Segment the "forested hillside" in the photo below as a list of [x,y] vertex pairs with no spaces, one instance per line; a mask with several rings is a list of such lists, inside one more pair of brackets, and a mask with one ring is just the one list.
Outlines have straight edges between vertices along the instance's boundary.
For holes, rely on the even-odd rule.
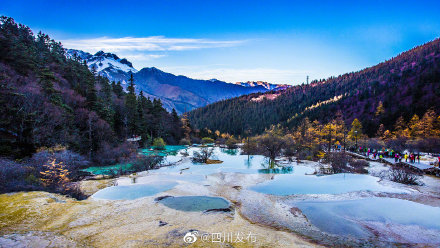
[[216,79],[206,80],[193,79],[182,75],[176,75],[162,71],[154,67],[146,67],[138,71],[134,68],[131,63],[125,59],[121,59],[115,54],[100,51],[93,55],[89,53],[79,50],[67,49],[66,53],[68,57],[77,57],[85,61],[91,70],[96,70],[97,74],[116,82],[120,81],[125,90],[128,86],[128,80],[132,73],[136,84],[135,90],[138,93],[143,90],[144,95],[153,98],[161,99],[164,108],[170,111],[174,108],[179,114],[217,101],[248,94],[268,91],[270,87],[279,89],[286,86],[251,84],[240,85],[224,82]]
[[65,50],[60,43],[41,33],[34,35],[28,27],[14,22],[13,18],[1,17],[0,28],[0,154],[13,157],[23,157],[35,152],[37,148],[61,145],[86,156],[90,159],[97,159],[107,156],[120,156],[127,138],[137,135],[142,137],[141,145],[151,142],[152,138],[161,137],[171,144],[176,143],[183,137],[182,124],[176,112],[169,113],[163,108],[160,100],[151,100],[143,96],[142,92],[136,96],[132,80],[127,94],[120,84],[112,83],[106,78],[93,74],[79,57],[65,57]]
[[438,114],[440,110],[440,39],[436,40],[414,48],[378,65],[363,70],[358,72],[354,72],[289,88],[283,91],[252,94],[218,102],[189,112],[189,117],[193,126],[200,129],[206,128],[237,135],[244,135],[249,128],[253,134],[260,133],[273,124],[281,123],[285,127],[297,127],[306,116],[311,121],[317,120],[324,123],[334,119],[339,110],[342,112],[344,121],[349,125],[356,117],[363,123],[363,131],[371,137],[375,135],[382,123],[385,129],[394,130],[394,124],[401,115],[405,122],[409,122],[413,115],[423,116],[430,108]]

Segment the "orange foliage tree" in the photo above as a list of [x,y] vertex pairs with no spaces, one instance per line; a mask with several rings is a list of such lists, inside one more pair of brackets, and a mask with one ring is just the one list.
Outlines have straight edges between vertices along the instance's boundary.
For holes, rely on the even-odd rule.
[[52,161],[47,164],[42,165],[44,166],[45,170],[40,172],[41,176],[41,180],[46,187],[60,187],[65,188],[66,184],[70,182],[70,180],[68,176],[70,172],[66,169],[65,170],[64,166],[62,162],[56,162],[56,159],[53,159]]

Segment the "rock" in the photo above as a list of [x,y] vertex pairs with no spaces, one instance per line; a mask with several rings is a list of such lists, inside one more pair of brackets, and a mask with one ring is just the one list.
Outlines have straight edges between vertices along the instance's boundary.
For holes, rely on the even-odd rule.
[[115,179],[95,179],[93,180],[88,180],[80,181],[79,184],[80,189],[83,194],[88,196],[92,195],[98,191],[104,188],[112,186],[115,184]]
[[242,188],[242,186],[235,186],[231,187],[237,190],[241,190]]
[[75,247],[80,247],[75,242],[64,236],[60,235],[50,232],[45,232],[31,231],[26,233],[7,234],[7,235],[0,236],[0,247],[15,247],[20,248],[33,247],[37,248],[56,247],[64,247],[68,248]]
[[298,208],[297,207],[293,207],[291,208],[290,209],[290,213],[292,213],[295,217],[299,217],[298,216],[302,215],[302,211]]
[[231,212],[232,210],[232,208],[228,207],[230,208],[225,208],[211,209],[205,210],[204,213],[217,212]]
[[220,160],[214,160],[208,159],[206,162],[206,164],[219,164],[224,162]]
[[166,198],[172,197],[174,196],[166,195],[165,196],[161,196],[154,199],[154,201],[156,201],[157,202],[162,200]]

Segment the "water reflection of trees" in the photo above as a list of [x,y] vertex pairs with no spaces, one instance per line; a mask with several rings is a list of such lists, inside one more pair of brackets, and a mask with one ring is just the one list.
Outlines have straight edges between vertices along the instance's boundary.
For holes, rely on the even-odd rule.
[[258,172],[264,174],[288,174],[293,172],[293,166],[284,166],[277,164],[275,160],[268,158],[266,158],[261,164],[261,165],[263,168],[264,169],[259,169]]
[[246,159],[244,161],[245,166],[249,169],[252,167],[252,162],[254,158],[254,156],[252,155],[248,155]]
[[236,149],[222,148],[221,151],[222,152],[228,155],[234,156],[238,154],[240,152],[238,151],[240,150]]

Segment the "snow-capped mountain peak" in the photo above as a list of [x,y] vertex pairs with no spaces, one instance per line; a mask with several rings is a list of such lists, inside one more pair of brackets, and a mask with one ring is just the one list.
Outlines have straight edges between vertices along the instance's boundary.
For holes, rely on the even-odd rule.
[[73,49],[66,49],[66,57],[71,58],[77,58],[80,60],[85,60],[90,70],[95,70],[97,74],[99,74],[108,78],[112,81],[120,81],[124,83],[130,73],[134,73],[138,72],[127,59],[123,58],[123,60],[116,55],[111,53],[107,53],[100,51],[93,55],[87,52],[82,51]]
[[93,55],[89,53],[77,50],[71,49],[67,49],[66,52],[67,56],[73,58],[71,57],[77,56],[80,60],[85,60],[89,68],[93,68],[99,73],[105,70],[119,70],[125,72],[131,72],[136,73],[137,71],[127,59],[121,59],[116,55],[111,53],[107,53],[100,51]]

